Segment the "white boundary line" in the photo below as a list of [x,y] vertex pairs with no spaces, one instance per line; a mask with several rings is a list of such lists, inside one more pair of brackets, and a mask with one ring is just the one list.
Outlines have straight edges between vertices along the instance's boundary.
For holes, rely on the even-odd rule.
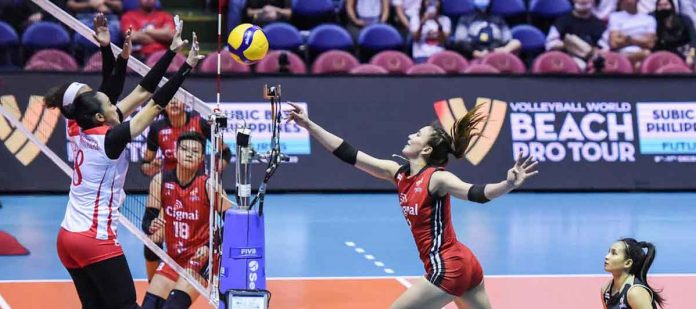
[[0,309],[11,309],[11,307],[9,305],[2,296],[1,294],[0,297]]

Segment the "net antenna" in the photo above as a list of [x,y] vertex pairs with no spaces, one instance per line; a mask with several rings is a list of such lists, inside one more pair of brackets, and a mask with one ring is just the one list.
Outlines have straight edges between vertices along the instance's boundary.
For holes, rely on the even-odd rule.
[[[264,200],[268,182],[275,173],[281,162],[285,162],[290,161],[288,157],[281,153],[280,145],[280,130],[282,118],[281,101],[281,85],[273,86],[264,85],[263,93],[263,97],[269,100],[271,105],[271,121],[272,133],[269,152],[263,153],[258,153],[250,145],[250,131],[245,126],[237,132],[238,158],[239,158],[237,166],[239,167],[237,175],[238,178],[237,187],[244,195],[239,197],[238,202],[241,208],[252,209],[258,201],[259,205],[258,211],[260,215],[263,215]],[[266,163],[266,167],[264,177],[253,200],[249,201],[251,189],[249,171],[249,163],[254,161]]]
[[[263,153],[256,153],[251,143],[251,130],[245,126],[239,127],[236,133],[236,149],[237,157],[236,166],[237,208],[229,210],[225,213],[225,229],[223,238],[220,274],[228,274],[221,277],[219,288],[223,298],[219,307],[232,308],[268,308],[270,301],[271,294],[266,288],[265,263],[265,232],[263,211],[266,189],[269,181],[282,161],[288,161],[287,157],[282,154],[280,148],[280,127],[282,118],[281,105],[281,85],[270,87],[264,84],[263,97],[271,102],[271,120],[272,134],[269,152]],[[266,163],[265,174],[256,194],[252,195],[250,179],[250,165],[254,162]],[[259,209],[253,209],[258,201]]]

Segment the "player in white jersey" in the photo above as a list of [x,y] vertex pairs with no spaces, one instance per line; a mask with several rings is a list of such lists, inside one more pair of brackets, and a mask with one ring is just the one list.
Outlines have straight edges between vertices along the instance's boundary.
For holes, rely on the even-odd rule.
[[[157,90],[147,104],[129,121],[121,123],[118,111],[122,105],[130,108],[121,109],[125,117],[138,106],[126,99],[113,106],[106,94],[94,90],[77,95],[72,104],[61,107],[61,112],[66,118],[77,121],[80,131],[76,139],[75,162],[67,208],[57,240],[57,249],[61,261],[71,275],[84,308],[138,308],[133,280],[122,250],[116,239],[116,225],[119,215],[119,207],[125,198],[123,187],[128,166],[128,159],[124,153],[127,144],[144,131],[166,106],[193,68],[203,56],[198,55],[199,46],[194,32],[192,46],[187,59],[180,69],[164,86]],[[175,40],[185,44],[180,37],[181,32],[178,28]]]

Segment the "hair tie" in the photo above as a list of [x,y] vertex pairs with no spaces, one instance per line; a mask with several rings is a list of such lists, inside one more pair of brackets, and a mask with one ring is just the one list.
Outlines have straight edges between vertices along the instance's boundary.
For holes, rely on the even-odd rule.
[[80,83],[78,82],[74,82],[70,84],[70,85],[66,90],[63,96],[63,104],[61,105],[66,106],[72,104],[81,88],[87,84]]

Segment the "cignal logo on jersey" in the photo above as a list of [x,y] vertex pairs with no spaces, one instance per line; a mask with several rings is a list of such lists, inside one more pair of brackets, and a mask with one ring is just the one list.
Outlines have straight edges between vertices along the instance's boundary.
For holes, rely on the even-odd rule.
[[564,101],[548,101],[536,102],[521,101],[517,102],[509,102],[510,111],[510,123],[512,140],[513,158],[517,158],[520,153],[524,156],[530,155],[542,162],[634,162],[636,158],[632,110],[632,105],[627,102],[586,102]]
[[43,97],[34,95],[30,96],[29,103],[27,109],[23,115],[22,115],[14,95],[5,95],[0,98],[0,102],[3,112],[0,116],[0,140],[4,141],[6,148],[25,166],[29,165],[37,156],[40,152],[40,148],[32,142],[26,134],[14,126],[6,117],[10,117],[17,122],[21,122],[25,130],[34,136],[37,141],[45,145],[52,134],[61,112],[57,109],[48,109],[44,108]]
[[[507,109],[507,103],[502,101],[489,98],[480,97],[476,99],[475,105],[479,108],[479,113],[487,119],[476,127],[481,136],[474,137],[465,153],[465,157],[472,165],[476,166],[484,159],[495,143],[504,123]],[[447,100],[438,101],[434,103],[434,107],[439,120],[446,132],[449,132],[456,120],[464,116],[468,111],[463,98],[452,98]]]

